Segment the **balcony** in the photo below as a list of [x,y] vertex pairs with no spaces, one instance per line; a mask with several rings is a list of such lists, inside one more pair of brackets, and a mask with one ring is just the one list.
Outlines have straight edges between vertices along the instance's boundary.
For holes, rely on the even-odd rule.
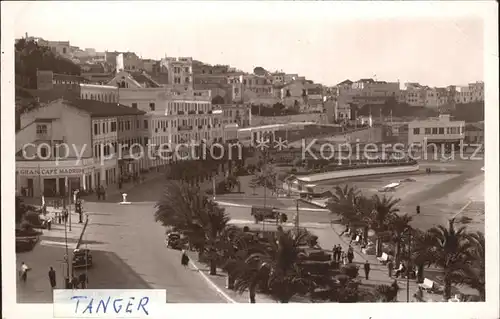
[[200,110],[199,109],[198,114],[204,114],[204,112]]
[[178,111],[177,114],[180,115],[184,115],[185,114],[184,111]]
[[188,114],[196,114],[196,111],[188,111]]

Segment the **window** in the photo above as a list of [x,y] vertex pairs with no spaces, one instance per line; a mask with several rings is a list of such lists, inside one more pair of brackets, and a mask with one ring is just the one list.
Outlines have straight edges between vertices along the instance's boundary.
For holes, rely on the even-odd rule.
[[42,158],[42,159],[47,157],[47,149],[46,147],[42,147],[41,149],[40,147],[40,158]]
[[138,105],[137,107],[137,103],[132,103],[132,108],[137,109]]
[[106,123],[102,123],[102,131],[104,135],[106,132]]
[[99,133],[99,128],[97,123],[94,123],[94,135],[98,135]]
[[148,129],[148,120],[144,120],[144,128],[147,129]]
[[111,132],[116,132],[117,128],[116,126],[116,122],[111,122]]
[[189,83],[190,81],[189,77],[185,77],[185,83]]
[[425,128],[425,133],[426,135],[430,135],[431,133],[431,128]]
[[439,128],[438,133],[440,134],[444,134],[444,128]]
[[185,67],[184,70],[184,72],[189,73],[189,67]]
[[139,129],[140,127],[140,121],[138,120],[136,120],[136,128]]
[[47,134],[47,125],[42,124],[38,124],[36,128],[36,133],[39,134]]
[[420,134],[420,128],[414,128],[413,130],[413,134],[417,135]]
[[155,111],[155,104],[156,103],[152,102],[148,104],[150,105],[149,106],[151,111]]

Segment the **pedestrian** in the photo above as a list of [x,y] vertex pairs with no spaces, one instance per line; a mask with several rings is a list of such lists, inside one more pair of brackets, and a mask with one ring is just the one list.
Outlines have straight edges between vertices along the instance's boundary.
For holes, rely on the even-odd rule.
[[103,185],[101,185],[101,195],[103,200],[106,200],[106,193],[105,189]]
[[58,224],[62,224],[62,212],[59,212],[58,214],[57,212],[57,216]]
[[101,198],[101,189],[99,185],[96,190],[97,198],[97,200],[100,200]]
[[337,250],[338,250],[337,255],[338,260],[339,262],[341,261],[341,257],[343,253],[342,250],[342,248],[339,244]]
[[78,284],[79,282],[76,276],[74,274],[71,280],[71,285],[72,289],[76,289],[78,288]]
[[351,246],[350,245],[347,253],[347,258],[349,263],[353,263],[352,262],[354,258],[354,255],[353,250]]
[[31,269],[23,262],[21,263],[20,276],[21,280],[24,282],[28,281],[27,280],[27,272]]
[[355,232],[353,232],[351,238],[349,245],[351,245],[353,241],[355,241],[357,237],[357,233]]
[[88,278],[85,272],[84,272],[79,275],[78,280],[80,284],[81,289],[85,289],[87,286],[88,282]]
[[189,262],[189,256],[188,258],[187,254],[185,250],[182,250],[181,264],[185,267],[187,267]]
[[47,230],[51,231],[49,230],[51,230],[52,219],[53,218],[49,216],[48,220],[47,221]]
[[387,264],[388,270],[388,274],[390,278],[392,278],[392,274],[394,267],[394,265],[392,259],[389,259],[388,263]]
[[341,233],[339,236],[343,236],[345,232],[346,233],[349,233],[349,224],[347,224],[345,228]]
[[48,273],[49,281],[52,289],[56,288],[56,273],[52,266],[50,269]]
[[334,245],[332,249],[332,255],[333,261],[337,261],[337,245]]
[[392,291],[391,301],[397,301],[397,294],[399,290],[399,288],[396,278],[391,285]]
[[368,261],[367,259],[364,265],[364,269],[366,281],[367,280],[369,279],[370,265]]
[[63,222],[66,224],[68,221],[69,214],[67,209],[64,209],[63,214]]
[[122,185],[123,181],[121,177],[119,178],[118,187],[120,189],[122,189]]

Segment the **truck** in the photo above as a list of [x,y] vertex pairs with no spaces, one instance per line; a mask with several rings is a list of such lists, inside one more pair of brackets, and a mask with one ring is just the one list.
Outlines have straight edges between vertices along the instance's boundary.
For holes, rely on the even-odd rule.
[[258,223],[263,221],[266,219],[271,219],[276,221],[276,223],[284,221],[286,221],[286,214],[282,213],[279,212],[276,208],[272,207],[266,207],[252,206],[251,210],[251,214],[255,221],[255,223]]

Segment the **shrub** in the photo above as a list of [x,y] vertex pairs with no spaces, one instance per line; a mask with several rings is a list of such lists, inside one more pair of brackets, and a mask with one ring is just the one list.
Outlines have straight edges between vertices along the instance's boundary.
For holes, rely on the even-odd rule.
[[351,264],[345,265],[345,266],[341,268],[341,273],[345,275],[346,275],[352,279],[358,277],[359,271],[359,267],[356,265],[352,263]]

